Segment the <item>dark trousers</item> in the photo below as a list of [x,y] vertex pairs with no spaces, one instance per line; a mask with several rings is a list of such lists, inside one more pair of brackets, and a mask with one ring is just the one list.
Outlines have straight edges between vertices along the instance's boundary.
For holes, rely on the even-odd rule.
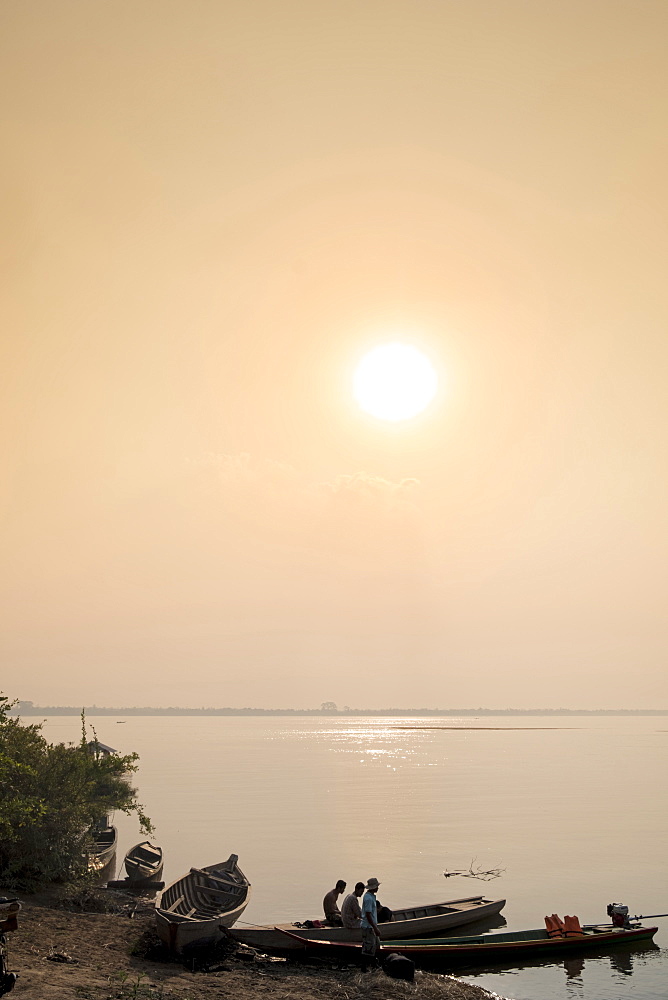
[[362,968],[367,969],[370,965],[375,964],[379,945],[379,941],[373,929],[362,927]]

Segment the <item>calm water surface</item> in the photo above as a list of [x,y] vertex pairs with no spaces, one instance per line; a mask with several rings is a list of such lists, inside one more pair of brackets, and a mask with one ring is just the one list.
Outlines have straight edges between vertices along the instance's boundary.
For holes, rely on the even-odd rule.
[[[131,717],[121,726],[112,718],[93,718],[99,739],[124,753],[137,750],[142,760],[136,784],[166,855],[165,877],[168,882],[193,866],[209,864],[236,852],[254,890],[244,917],[251,922],[269,923],[318,916],[322,897],[339,877],[351,883],[376,875],[382,882],[379,899],[392,907],[482,893],[509,900],[503,912],[509,931],[542,926],[544,913],[577,914],[583,923],[603,921],[608,901],[625,901],[632,914],[668,913],[668,886],[666,861],[668,718],[498,717],[444,719],[180,717]],[[618,1000],[666,1000],[668,992],[668,918],[660,921],[656,944],[597,957],[472,973],[464,977],[513,1000]],[[467,868],[472,860],[484,869],[504,868],[502,877],[486,883],[460,877],[444,880],[442,871]],[[46,734],[53,740],[78,740],[79,719],[55,716],[47,721]],[[136,821],[117,814],[121,855],[139,839]]]

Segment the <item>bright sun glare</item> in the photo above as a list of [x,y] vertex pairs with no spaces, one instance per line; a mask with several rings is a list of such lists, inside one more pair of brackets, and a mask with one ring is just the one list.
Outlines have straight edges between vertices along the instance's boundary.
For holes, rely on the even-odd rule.
[[365,355],[358,365],[354,375],[354,395],[361,408],[377,418],[396,422],[415,416],[426,408],[435,395],[438,381],[437,373],[428,358],[414,347],[399,343],[380,345]]

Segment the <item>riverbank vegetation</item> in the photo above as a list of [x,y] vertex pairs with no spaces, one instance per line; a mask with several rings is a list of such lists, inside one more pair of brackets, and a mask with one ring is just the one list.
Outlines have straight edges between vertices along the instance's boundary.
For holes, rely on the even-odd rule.
[[137,814],[142,832],[151,832],[151,824],[138,801],[129,777],[137,768],[138,754],[119,755],[101,753],[94,731],[89,736],[83,714],[81,741],[77,744],[50,743],[43,734],[41,723],[24,724],[20,718],[11,714],[13,703],[0,694],[0,884],[9,888],[32,889],[54,882],[82,881],[87,875],[91,828],[113,809]]

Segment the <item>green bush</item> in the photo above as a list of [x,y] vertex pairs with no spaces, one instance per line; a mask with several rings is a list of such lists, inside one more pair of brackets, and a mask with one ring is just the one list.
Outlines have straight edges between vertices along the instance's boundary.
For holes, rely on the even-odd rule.
[[88,869],[87,850],[91,843],[90,829],[105,814],[116,809],[139,816],[141,830],[148,834],[153,829],[136,797],[136,792],[127,776],[137,770],[138,755],[104,755],[96,751],[97,739],[89,740],[82,713],[82,737],[79,745],[50,744],[42,734],[42,724],[23,725],[20,719],[9,714],[13,704],[0,694],[0,885],[31,890],[52,882],[74,881],[85,877]]

